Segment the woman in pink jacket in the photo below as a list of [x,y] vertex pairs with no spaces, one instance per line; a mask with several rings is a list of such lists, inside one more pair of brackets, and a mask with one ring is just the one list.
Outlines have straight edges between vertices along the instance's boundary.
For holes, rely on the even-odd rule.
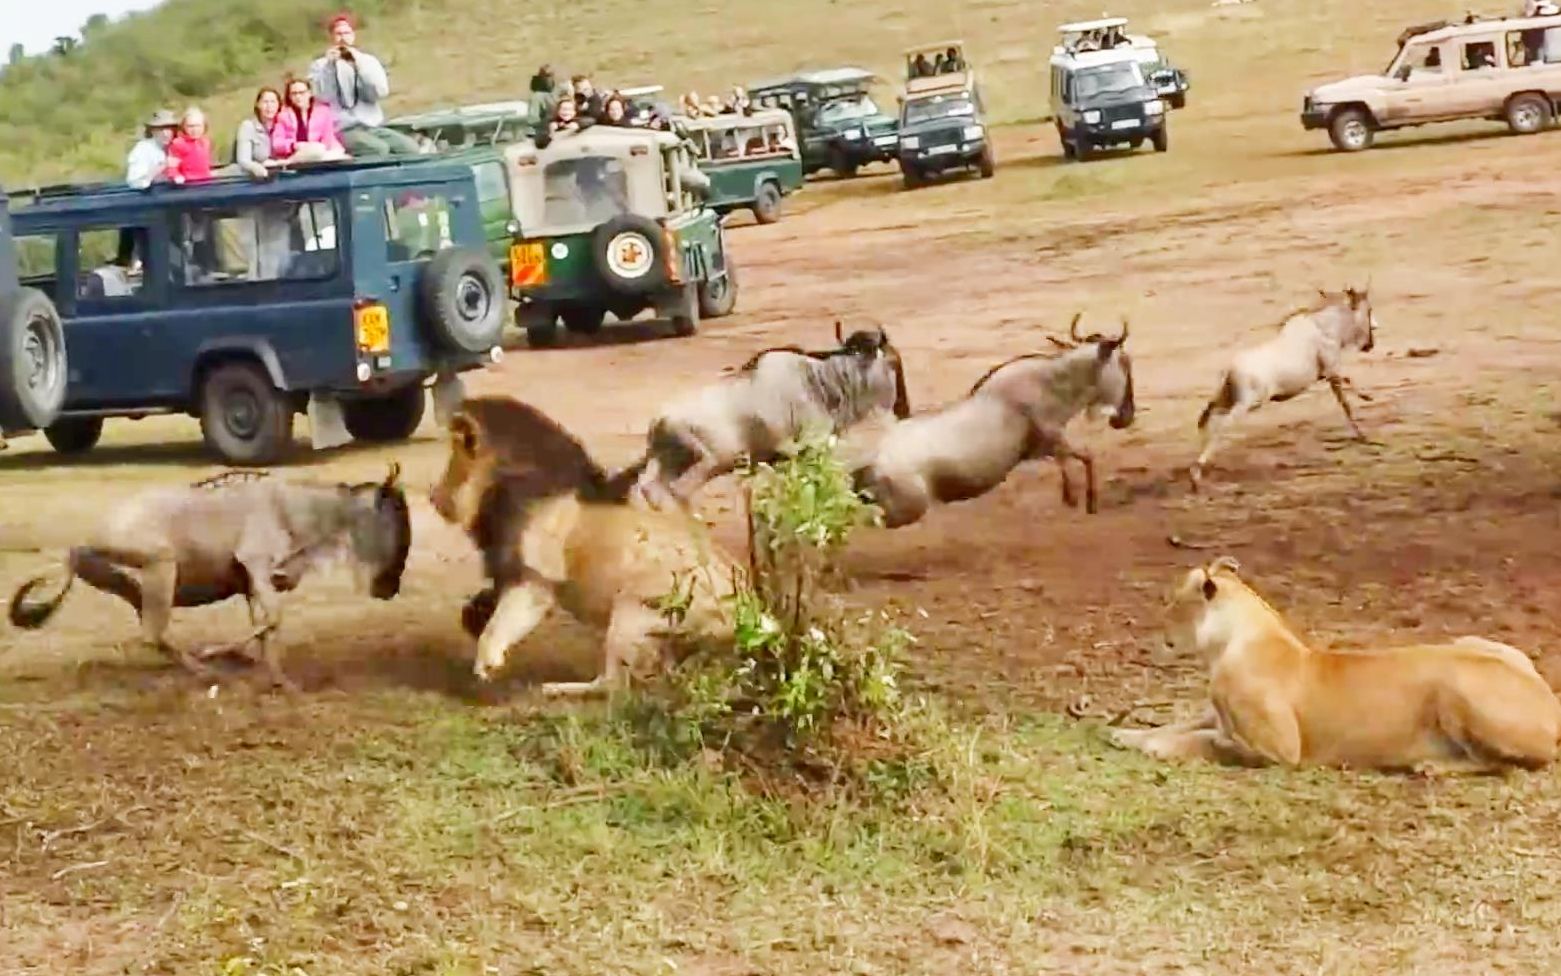
[[285,85],[286,103],[277,116],[271,135],[272,157],[284,160],[292,158],[303,148],[305,156],[315,159],[345,158],[347,154],[337,132],[334,116],[329,105],[315,99],[308,79],[290,78]]

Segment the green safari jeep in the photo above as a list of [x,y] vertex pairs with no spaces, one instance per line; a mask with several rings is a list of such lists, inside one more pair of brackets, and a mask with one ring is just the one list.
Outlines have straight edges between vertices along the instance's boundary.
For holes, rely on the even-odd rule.
[[701,168],[712,182],[708,204],[723,216],[738,208],[750,209],[759,223],[772,223],[780,219],[783,197],[802,189],[804,182],[801,158],[791,113],[778,109],[765,109],[748,115],[733,113],[698,118],[674,117],[673,122],[692,141]]
[[466,147],[506,143],[529,137],[533,131],[530,103],[524,100],[485,103],[433,110],[391,118],[384,125],[412,137],[427,151],[444,151]]
[[711,183],[695,162],[690,142],[669,131],[598,125],[555,135],[539,144],[528,140],[504,147],[516,225],[508,259],[511,297],[517,302],[516,321],[534,348],[554,343],[560,319],[569,330],[590,335],[600,329],[608,312],[623,323],[646,309],[671,320],[676,335],[693,335],[701,318],[729,315],[735,308],[738,284],[719,215],[704,202]]

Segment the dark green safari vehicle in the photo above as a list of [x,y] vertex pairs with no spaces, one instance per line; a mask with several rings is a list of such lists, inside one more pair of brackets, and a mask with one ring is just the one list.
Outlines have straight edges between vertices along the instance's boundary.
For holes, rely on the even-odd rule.
[[530,105],[525,99],[439,109],[392,118],[384,125],[414,138],[429,152],[441,152],[465,147],[488,146],[511,142],[530,137],[534,129],[530,116]]
[[516,321],[534,347],[554,343],[559,322],[572,331],[589,334],[600,329],[608,312],[622,323],[647,310],[671,320],[676,335],[692,335],[702,317],[718,318],[735,310],[737,281],[726,245],[720,216],[704,202],[711,181],[697,166],[690,143],[670,131],[599,125],[542,140],[518,142],[504,148],[516,223],[509,260],[511,297],[517,302]]
[[749,115],[734,113],[698,118],[675,117],[674,122],[693,144],[701,168],[710,179],[711,187],[707,203],[723,216],[737,209],[750,209],[759,223],[772,223],[780,219],[783,197],[801,189],[804,182],[800,155],[791,114],[781,109],[761,109]]
[[801,73],[748,86],[753,104],[766,108],[779,108],[791,112],[799,138],[804,176],[826,168],[843,177],[853,177],[860,167],[876,162],[893,162],[898,156],[898,120],[881,111],[869,92],[874,83],[881,80],[875,73],[854,66]]

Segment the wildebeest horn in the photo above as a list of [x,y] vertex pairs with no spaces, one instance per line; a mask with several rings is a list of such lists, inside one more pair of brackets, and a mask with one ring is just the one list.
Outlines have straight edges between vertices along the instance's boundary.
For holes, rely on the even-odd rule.
[[387,477],[383,484],[384,488],[389,489],[395,487],[399,480],[401,471],[399,463],[395,461],[389,462]]
[[1083,340],[1078,331],[1079,324],[1082,318],[1083,312],[1081,311],[1076,313],[1070,325],[1069,337],[1075,342],[1082,342]]
[[842,324],[841,320],[836,319],[834,323],[834,331],[837,344],[843,344]]
[[1114,344],[1118,346],[1124,345],[1129,335],[1130,327],[1128,317],[1124,315],[1122,318],[1122,331],[1119,337],[1115,340]]

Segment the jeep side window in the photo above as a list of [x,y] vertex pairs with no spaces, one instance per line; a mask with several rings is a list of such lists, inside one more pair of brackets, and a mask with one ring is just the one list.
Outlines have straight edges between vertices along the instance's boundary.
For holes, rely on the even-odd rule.
[[338,260],[334,203],[328,200],[292,201],[275,200],[239,208],[195,210],[181,214],[175,244],[184,285],[197,287],[285,279],[323,279],[336,275]]
[[1496,67],[1495,44],[1489,41],[1469,42],[1463,46],[1462,59],[1462,66],[1464,70],[1476,70]]
[[1409,51],[1404,63],[1397,73],[1398,80],[1409,80],[1412,76],[1430,74],[1439,75],[1442,71],[1440,48],[1431,44],[1418,49]]
[[76,270],[76,288],[78,299],[114,299],[134,296],[141,291],[143,283],[142,267],[147,254],[148,230],[144,227],[78,229],[76,236],[77,257]]

